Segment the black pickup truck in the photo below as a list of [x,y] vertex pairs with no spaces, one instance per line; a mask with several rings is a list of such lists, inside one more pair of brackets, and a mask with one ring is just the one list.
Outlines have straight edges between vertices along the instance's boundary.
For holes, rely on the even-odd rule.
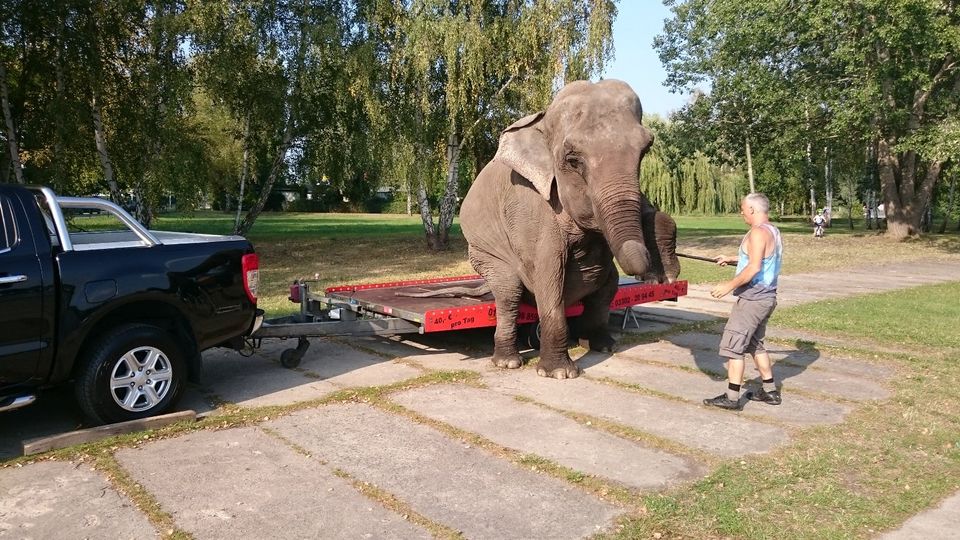
[[[258,260],[251,243],[242,237],[149,231],[118,206],[103,199],[59,197],[51,190],[0,184],[0,412],[31,404],[41,388],[72,382],[80,409],[95,423],[108,423],[157,415],[170,409],[180,395],[188,378],[201,374],[201,352],[214,346],[243,347],[243,338],[259,329],[263,313],[257,309]],[[127,228],[119,231],[71,232],[64,214],[81,210],[111,213]]]

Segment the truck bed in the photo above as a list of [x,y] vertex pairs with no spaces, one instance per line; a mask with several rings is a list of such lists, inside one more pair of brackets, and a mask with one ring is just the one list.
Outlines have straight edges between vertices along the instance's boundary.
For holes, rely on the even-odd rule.
[[[143,242],[136,234],[128,230],[123,231],[73,232],[69,234],[75,250],[94,250],[129,247],[143,247]],[[237,236],[225,236],[191,233],[160,231],[149,231],[164,245],[204,243],[227,240],[243,240]]]

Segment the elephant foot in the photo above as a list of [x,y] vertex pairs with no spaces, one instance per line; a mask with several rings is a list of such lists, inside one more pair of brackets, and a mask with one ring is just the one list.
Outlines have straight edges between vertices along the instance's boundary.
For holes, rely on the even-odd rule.
[[538,375],[545,377],[557,379],[570,379],[578,377],[581,371],[572,360],[568,357],[561,361],[550,362],[546,362],[541,358],[537,368]]
[[587,338],[581,338],[579,341],[579,345],[590,350],[601,352],[612,352],[616,341],[608,332],[603,332],[594,334]]
[[511,355],[502,355],[495,353],[491,360],[495,366],[500,368],[515,369],[522,367],[522,359],[518,352]]

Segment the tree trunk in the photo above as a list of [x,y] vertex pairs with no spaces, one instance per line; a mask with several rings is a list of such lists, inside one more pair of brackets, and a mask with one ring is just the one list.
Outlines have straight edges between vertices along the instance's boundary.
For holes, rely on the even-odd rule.
[[240,224],[234,228],[234,234],[241,235],[246,235],[252,227],[265,205],[275,183],[281,167],[285,162],[287,152],[289,149],[293,134],[293,125],[294,121],[291,115],[286,124],[280,145],[266,181],[262,189],[259,197],[256,203],[249,210]]
[[0,62],[0,102],[2,102],[3,113],[6,126],[8,143],[11,163],[17,183],[24,184],[22,166],[19,155],[19,148],[9,98],[7,83],[7,75],[5,65]]
[[[66,181],[66,167],[63,146],[64,142],[67,137],[64,126],[63,113],[66,101],[65,92],[65,77],[63,61],[62,43],[58,36],[57,47],[58,51],[55,59],[55,112],[55,125],[53,159],[54,167],[54,177],[53,182],[56,187],[58,183]],[[62,24],[58,19],[58,24]]]
[[455,213],[458,194],[459,176],[459,163],[461,152],[461,142],[458,142],[457,134],[449,134],[447,148],[447,171],[444,195],[440,204],[440,210],[437,248],[445,251],[449,246],[449,232]]
[[816,213],[817,208],[816,203],[815,189],[814,172],[812,160],[812,144],[808,141],[806,148],[806,168],[807,181],[809,189],[809,196],[810,218],[811,222]]
[[248,112],[245,124],[244,132],[242,165],[239,186],[239,197],[234,229],[237,230],[239,228],[245,187],[248,171],[249,145],[249,139],[250,121]]
[[747,163],[749,186],[751,194],[756,192],[755,186],[754,173],[752,163],[752,158],[751,147],[749,137],[745,137],[745,146]]
[[437,237],[436,232],[432,218],[431,208],[427,194],[425,181],[423,177],[423,171],[418,171],[418,198],[420,209],[420,213],[425,233],[425,239],[430,250],[438,250]]
[[825,163],[824,167],[825,187],[825,200],[824,215],[826,219],[825,227],[831,227],[832,217],[833,187],[832,183],[833,165],[832,159],[829,155],[828,151],[825,147]]
[[141,182],[134,188],[133,199],[133,215],[144,227],[148,228],[151,226],[153,214],[152,207],[146,191],[146,186]]
[[955,199],[957,179],[957,174],[954,174],[951,178],[947,206],[943,221],[938,232],[941,234],[945,233],[949,219],[954,210]]
[[908,151],[899,156],[893,152],[897,141],[880,138],[878,146],[878,161],[887,227],[887,236],[895,240],[901,240],[919,234],[922,214],[932,197],[933,188],[943,166],[943,161],[935,161],[929,164],[926,174],[917,186],[917,171],[919,158],[915,152]]
[[406,213],[408,216],[412,216],[412,193],[409,175],[407,175],[406,182]]
[[91,112],[94,128],[94,134],[96,146],[103,170],[104,178],[109,188],[111,200],[118,204],[122,204],[120,191],[117,183],[114,177],[114,172],[107,146],[102,120],[101,107],[98,97],[98,93],[95,89],[93,95],[91,102]]

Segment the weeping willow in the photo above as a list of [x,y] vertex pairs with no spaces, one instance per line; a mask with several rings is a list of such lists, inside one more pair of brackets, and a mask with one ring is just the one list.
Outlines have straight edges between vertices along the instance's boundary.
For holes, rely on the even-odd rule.
[[732,168],[715,164],[706,156],[698,152],[692,156],[681,159],[675,168],[671,168],[658,148],[654,148],[644,159],[641,165],[640,176],[641,189],[655,205],[665,212],[673,214],[685,214],[716,215],[738,211],[740,198],[745,194],[745,179],[741,172]]

